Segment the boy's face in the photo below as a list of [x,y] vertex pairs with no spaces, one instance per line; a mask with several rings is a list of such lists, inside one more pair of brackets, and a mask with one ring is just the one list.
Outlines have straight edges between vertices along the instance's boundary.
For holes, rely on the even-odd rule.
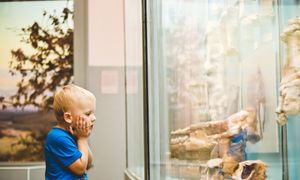
[[69,111],[71,114],[72,123],[71,126],[77,121],[81,118],[83,118],[83,120],[89,121],[91,124],[91,128],[93,128],[96,118],[94,113],[95,109],[95,101],[87,98],[79,98],[75,104],[71,105]]

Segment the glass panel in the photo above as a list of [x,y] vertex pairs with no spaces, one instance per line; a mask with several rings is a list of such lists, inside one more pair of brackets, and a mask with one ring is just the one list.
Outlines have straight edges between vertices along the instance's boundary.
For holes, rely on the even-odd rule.
[[[300,47],[299,42],[300,38],[299,34],[300,26],[300,2],[297,0],[282,0],[283,4],[280,8],[280,21],[281,43],[281,58],[283,62],[282,78],[282,82],[280,87],[284,86],[283,80],[295,73],[299,72],[299,53]],[[287,130],[287,137],[288,157],[289,179],[298,179],[300,172],[299,173],[300,163],[299,165],[300,159],[299,153],[300,147],[300,133],[297,128],[300,126],[299,115],[295,115],[300,111],[292,112],[291,109],[297,106],[300,106],[299,104],[294,105],[300,101],[292,95],[296,95],[297,91],[299,91],[299,84],[298,87],[292,86],[287,86],[280,92],[283,96],[285,91],[287,92],[282,102],[290,106],[285,108],[290,110],[289,111],[286,110],[287,114],[291,116],[288,117]],[[288,82],[290,83],[294,82],[292,77]],[[297,90],[295,91],[290,94],[292,90]]]
[[[205,1],[193,0],[186,1],[180,0],[154,0],[148,2],[149,61],[150,121],[150,163],[151,179],[209,179],[225,177],[241,176],[253,179],[265,178],[265,174],[270,179],[282,179],[281,141],[276,120],[277,96],[279,84],[280,52],[279,35],[280,31],[278,11],[277,1],[267,0],[246,0],[242,1],[220,0],[209,0]],[[290,153],[294,153],[294,157],[298,147],[291,147]],[[288,165],[292,166],[297,169],[294,164]],[[296,15],[291,12],[293,18]]]
[[143,81],[142,76],[142,39],[141,10],[141,6],[140,1],[136,0],[125,0],[125,18],[126,24],[125,28],[126,48],[126,59],[125,63],[126,83],[126,97],[127,141],[127,168],[131,174],[140,178],[144,180],[144,166],[145,168],[144,159],[144,125],[143,121],[144,117],[143,112]]

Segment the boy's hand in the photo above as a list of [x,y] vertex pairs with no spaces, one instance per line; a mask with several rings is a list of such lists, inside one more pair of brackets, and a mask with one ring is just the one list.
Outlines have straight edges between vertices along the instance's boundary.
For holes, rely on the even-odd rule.
[[73,126],[70,127],[70,132],[75,136],[78,138],[88,138],[90,135],[92,128],[91,130],[92,122],[85,120],[83,117],[79,116],[79,117],[76,122],[75,122]]

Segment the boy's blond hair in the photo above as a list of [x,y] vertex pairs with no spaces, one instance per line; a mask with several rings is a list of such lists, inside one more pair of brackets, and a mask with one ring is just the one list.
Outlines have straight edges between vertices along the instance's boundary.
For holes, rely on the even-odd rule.
[[81,98],[87,98],[93,101],[95,101],[95,97],[92,93],[85,89],[80,87],[73,84],[70,84],[63,87],[57,91],[54,97],[53,107],[56,118],[59,121],[64,121],[64,112],[68,111],[69,110],[71,105],[73,105]]

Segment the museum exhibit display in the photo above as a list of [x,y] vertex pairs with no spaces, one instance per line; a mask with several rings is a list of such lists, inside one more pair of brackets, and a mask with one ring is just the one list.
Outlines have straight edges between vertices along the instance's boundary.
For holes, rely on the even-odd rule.
[[44,153],[43,151],[44,141],[48,132],[53,126],[55,122],[55,116],[52,110],[53,95],[57,88],[66,84],[72,83],[74,79],[73,72],[73,52],[73,32],[74,28],[73,11],[73,0],[67,0],[55,1],[47,0],[41,1],[0,1],[0,67],[0,168],[6,168],[6,166],[29,165],[40,165],[44,163]]
[[[139,159],[142,166],[137,165],[135,169],[125,169],[135,176],[128,179],[165,179],[169,180],[186,179],[197,179],[212,180],[219,179],[248,180],[262,180],[267,179],[278,180],[296,179],[300,174],[298,170],[300,166],[300,134],[297,129],[300,125],[299,116],[300,106],[300,1],[294,0],[158,0],[148,1],[144,0],[142,4],[143,10],[143,21],[140,25],[143,29],[143,64],[141,76],[143,88],[138,91],[143,94],[143,120],[139,119],[139,126],[143,131],[127,126],[127,132],[143,138],[138,144],[143,144],[144,157]],[[139,176],[136,170],[143,168],[143,177]],[[133,154],[132,150],[128,149],[127,155]],[[127,161],[130,168],[133,164]],[[132,96],[127,93],[128,98]]]

